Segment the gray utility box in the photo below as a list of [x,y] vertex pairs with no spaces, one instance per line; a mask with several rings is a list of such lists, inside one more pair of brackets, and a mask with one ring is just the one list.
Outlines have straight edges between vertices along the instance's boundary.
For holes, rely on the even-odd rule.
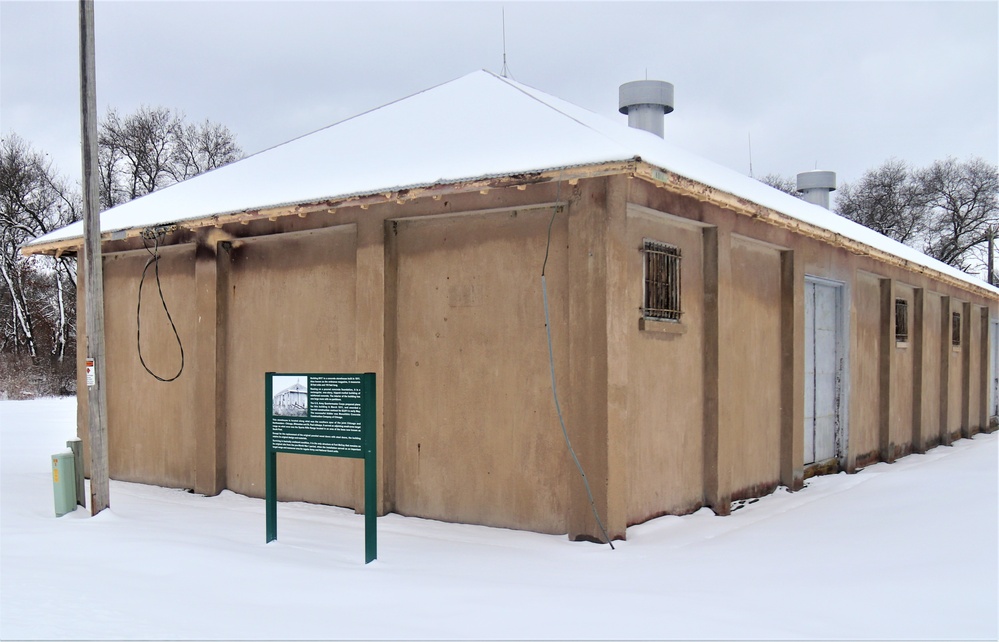
[[67,450],[51,456],[53,481],[55,514],[58,518],[68,513],[75,511],[77,505],[76,488],[76,477],[74,456],[72,450]]

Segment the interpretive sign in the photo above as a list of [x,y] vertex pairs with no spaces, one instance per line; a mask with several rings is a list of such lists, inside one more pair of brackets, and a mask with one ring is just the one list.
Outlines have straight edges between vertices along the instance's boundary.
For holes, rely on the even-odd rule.
[[377,489],[375,446],[375,377],[374,373],[354,374],[303,374],[265,373],[266,467],[266,501],[267,543],[276,539],[277,477],[277,452],[365,459],[365,490],[366,564],[377,557],[377,543],[375,526]]
[[272,449],[279,452],[332,456],[363,458],[363,447],[361,375],[273,375],[272,412],[270,416],[271,426]]

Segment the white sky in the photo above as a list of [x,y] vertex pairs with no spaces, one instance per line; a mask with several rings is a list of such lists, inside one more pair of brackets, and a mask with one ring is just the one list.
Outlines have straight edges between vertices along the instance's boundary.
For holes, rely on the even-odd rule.
[[[111,105],[126,113],[143,104],[181,109],[192,122],[208,118],[232,129],[246,153],[253,153],[480,68],[502,71],[502,11],[505,6],[507,63],[514,79],[615,119],[619,84],[647,76],[675,84],[676,111],[666,118],[666,137],[679,146],[747,174],[751,136],[754,175],[776,172],[789,176],[815,167],[837,171],[840,181],[851,181],[893,155],[920,166],[947,157],[979,156],[995,164],[999,155],[999,3],[993,2],[743,2],[371,3],[311,2],[96,2],[98,113]],[[79,177],[78,3],[74,2],[0,2],[0,131],[15,132],[52,157],[62,174]]]

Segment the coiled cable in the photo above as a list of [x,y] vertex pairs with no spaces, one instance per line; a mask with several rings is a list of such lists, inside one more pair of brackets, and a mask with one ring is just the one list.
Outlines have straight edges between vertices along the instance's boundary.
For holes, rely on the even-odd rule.
[[[172,227],[167,225],[150,228],[146,228],[141,234],[144,247],[150,255],[143,269],[139,285],[137,301],[136,322],[137,331],[136,335],[138,356],[143,367],[149,374],[159,381],[164,382],[171,382],[179,378],[184,368],[184,348],[164,297],[159,274],[159,245],[160,241]],[[147,272],[151,265],[153,266],[158,293],[165,313],[177,342],[180,353],[180,365],[178,371],[172,377],[163,377],[152,371],[143,358],[141,344],[141,311],[142,291]],[[151,249],[149,244],[151,240],[153,244]]]

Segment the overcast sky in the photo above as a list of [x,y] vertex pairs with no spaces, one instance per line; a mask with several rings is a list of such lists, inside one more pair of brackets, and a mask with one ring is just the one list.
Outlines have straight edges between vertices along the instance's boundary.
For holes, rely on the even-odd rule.
[[[788,176],[814,168],[836,170],[840,181],[851,181],[893,156],[921,166],[942,158],[979,156],[995,164],[999,155],[999,2],[655,2],[357,3],[335,2],[174,2],[96,2],[97,101],[100,115],[110,106],[127,113],[144,104],[182,110],[190,121],[215,120],[232,129],[246,153],[253,153],[394,100],[481,69],[502,72],[504,8],[508,70],[513,79],[625,123],[617,108],[619,84],[647,77],[674,83],[676,110],[666,119],[666,137],[691,151],[746,174],[762,175],[773,172]],[[78,2],[0,2],[0,131],[14,132],[51,157],[60,172],[77,181],[80,174]]]

